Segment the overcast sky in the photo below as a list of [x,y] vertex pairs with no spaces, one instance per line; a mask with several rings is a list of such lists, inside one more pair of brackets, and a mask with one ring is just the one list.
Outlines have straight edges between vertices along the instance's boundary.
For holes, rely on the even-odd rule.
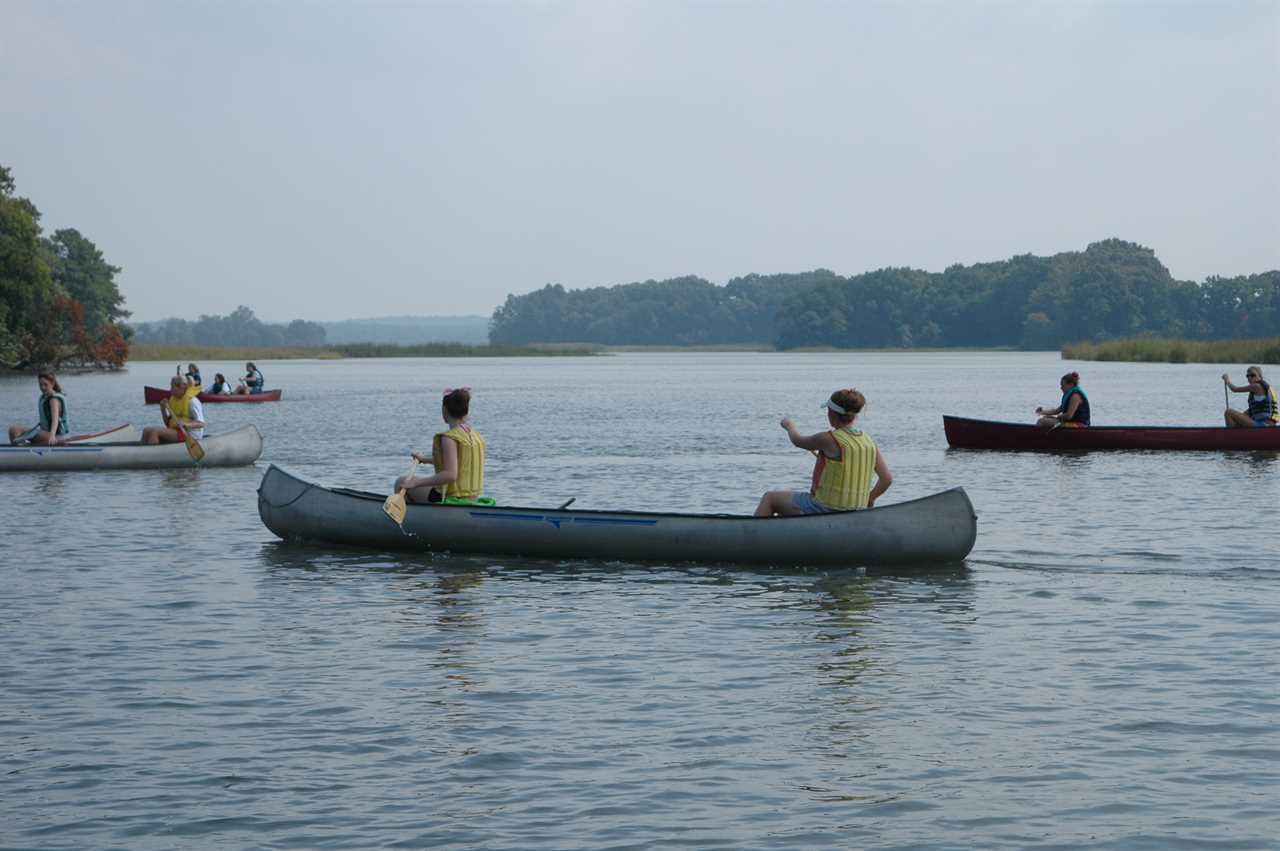
[[828,268],[845,275],[891,265],[924,268],[1070,250],[1113,236],[1145,244],[1182,280],[1280,268],[1280,0],[1246,2],[558,3],[153,2],[0,0],[0,161],[41,210],[46,231],[75,226],[124,269],[118,280],[136,320],[226,312],[243,303],[271,320],[490,312],[507,297],[556,281],[572,288],[693,274],[721,283],[736,275]]

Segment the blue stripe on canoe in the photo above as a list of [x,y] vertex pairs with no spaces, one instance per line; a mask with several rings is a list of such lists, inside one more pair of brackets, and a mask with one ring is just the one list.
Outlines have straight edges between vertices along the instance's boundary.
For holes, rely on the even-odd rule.
[[0,453],[20,453],[35,454],[43,456],[52,452],[58,454],[69,453],[102,452],[102,447],[82,447],[60,446],[55,448],[41,447],[43,448],[23,447],[0,447]]

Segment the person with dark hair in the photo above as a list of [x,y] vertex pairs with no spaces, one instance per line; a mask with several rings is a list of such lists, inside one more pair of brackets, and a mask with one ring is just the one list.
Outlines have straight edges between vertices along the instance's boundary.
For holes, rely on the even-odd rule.
[[1036,425],[1045,428],[1067,427],[1072,428],[1082,428],[1090,426],[1091,416],[1089,401],[1083,389],[1079,387],[1080,378],[1079,373],[1074,371],[1062,376],[1060,386],[1063,394],[1059,405],[1051,409],[1037,407],[1035,412],[1041,415]]
[[199,392],[202,384],[202,378],[198,366],[194,363],[189,363],[187,371],[184,375],[181,370],[181,366],[178,367],[178,374],[182,375],[186,378],[189,389],[194,388],[197,393]]
[[1230,428],[1273,427],[1280,426],[1280,405],[1275,388],[1262,378],[1262,369],[1258,366],[1250,366],[1246,371],[1246,384],[1242,386],[1233,385],[1226,373],[1222,375],[1223,384],[1234,393],[1248,393],[1248,408],[1244,413],[1228,407],[1224,412],[1225,425]]
[[482,498],[485,460],[485,442],[479,433],[472,428],[468,422],[471,395],[469,387],[446,389],[442,402],[442,417],[448,429],[433,436],[431,456],[427,456],[414,452],[413,456],[418,462],[432,465],[436,473],[422,477],[407,475],[396,479],[394,491],[405,489],[407,501],[418,503],[432,503],[473,504]]
[[45,372],[37,375],[41,395],[37,401],[38,424],[30,428],[26,428],[20,425],[9,426],[9,440],[11,444],[27,443],[46,445],[55,445],[59,442],[59,436],[68,434],[67,408],[63,390],[54,374]]
[[261,372],[252,361],[245,363],[246,375],[241,378],[236,390],[236,394],[257,394],[262,392],[265,384],[265,380]]
[[233,394],[233,389],[223,374],[219,372],[215,374],[215,381],[208,393],[215,395],[229,395]]
[[[855,389],[836,390],[822,407],[826,410],[829,430],[806,436],[801,435],[790,418],[784,418],[780,423],[794,446],[811,451],[817,457],[809,491],[769,491],[763,495],[754,513],[758,517],[809,515],[872,508],[879,497],[891,486],[893,479],[881,452],[868,434],[854,427],[854,421],[866,405],[864,396]],[[877,477],[873,488],[871,481],[873,471]]]

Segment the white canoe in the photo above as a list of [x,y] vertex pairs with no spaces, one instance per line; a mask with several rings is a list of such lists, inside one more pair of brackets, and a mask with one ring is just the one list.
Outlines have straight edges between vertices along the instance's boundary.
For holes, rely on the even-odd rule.
[[141,430],[132,424],[125,424],[120,426],[100,432],[91,434],[76,435],[65,439],[63,443],[86,443],[101,444],[134,443],[140,442],[142,435]]
[[122,469],[201,467],[229,467],[250,465],[260,457],[263,445],[262,436],[254,426],[248,425],[228,433],[207,437],[200,443],[206,453],[199,463],[194,462],[185,444],[145,445],[137,442],[123,443],[79,442],[54,446],[0,446],[0,472],[19,471]]
[[316,485],[270,465],[259,486],[258,513],[266,526],[285,541],[326,543],[389,550],[441,551],[554,558],[578,558],[635,561],[743,563],[783,566],[803,565],[845,567],[950,563],[966,558],[976,539],[976,514],[962,487],[918,499],[868,510],[799,517],[757,518],[746,516],[554,509],[548,508],[409,505],[402,529],[383,512],[384,495]]

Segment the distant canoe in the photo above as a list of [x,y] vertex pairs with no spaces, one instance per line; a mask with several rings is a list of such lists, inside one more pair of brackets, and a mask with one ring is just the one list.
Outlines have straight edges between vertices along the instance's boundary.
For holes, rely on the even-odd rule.
[[20,471],[124,469],[247,466],[261,457],[263,439],[255,426],[249,425],[228,433],[208,437],[200,442],[206,453],[198,465],[193,461],[185,444],[146,445],[138,443],[77,443],[53,446],[0,446],[0,472]]
[[944,416],[944,429],[949,446],[956,448],[1053,452],[1085,450],[1280,450],[1280,428],[1174,427],[1132,426],[1093,426],[1086,428],[1044,428],[1031,424],[1018,424],[948,416]]
[[863,511],[764,519],[749,516],[551,509],[546,508],[409,505],[402,529],[382,511],[386,495],[317,485],[270,465],[258,487],[260,519],[272,532],[286,541],[327,543],[377,549],[636,561],[737,563],[758,565],[851,567],[960,562],[972,550],[976,536],[976,515],[964,489],[957,488],[919,499]]
[[[215,394],[202,392],[196,397],[203,403],[252,403],[281,401],[282,389],[275,389],[259,393],[241,394]],[[169,389],[145,386],[144,391],[145,404],[157,404],[170,396]]]

